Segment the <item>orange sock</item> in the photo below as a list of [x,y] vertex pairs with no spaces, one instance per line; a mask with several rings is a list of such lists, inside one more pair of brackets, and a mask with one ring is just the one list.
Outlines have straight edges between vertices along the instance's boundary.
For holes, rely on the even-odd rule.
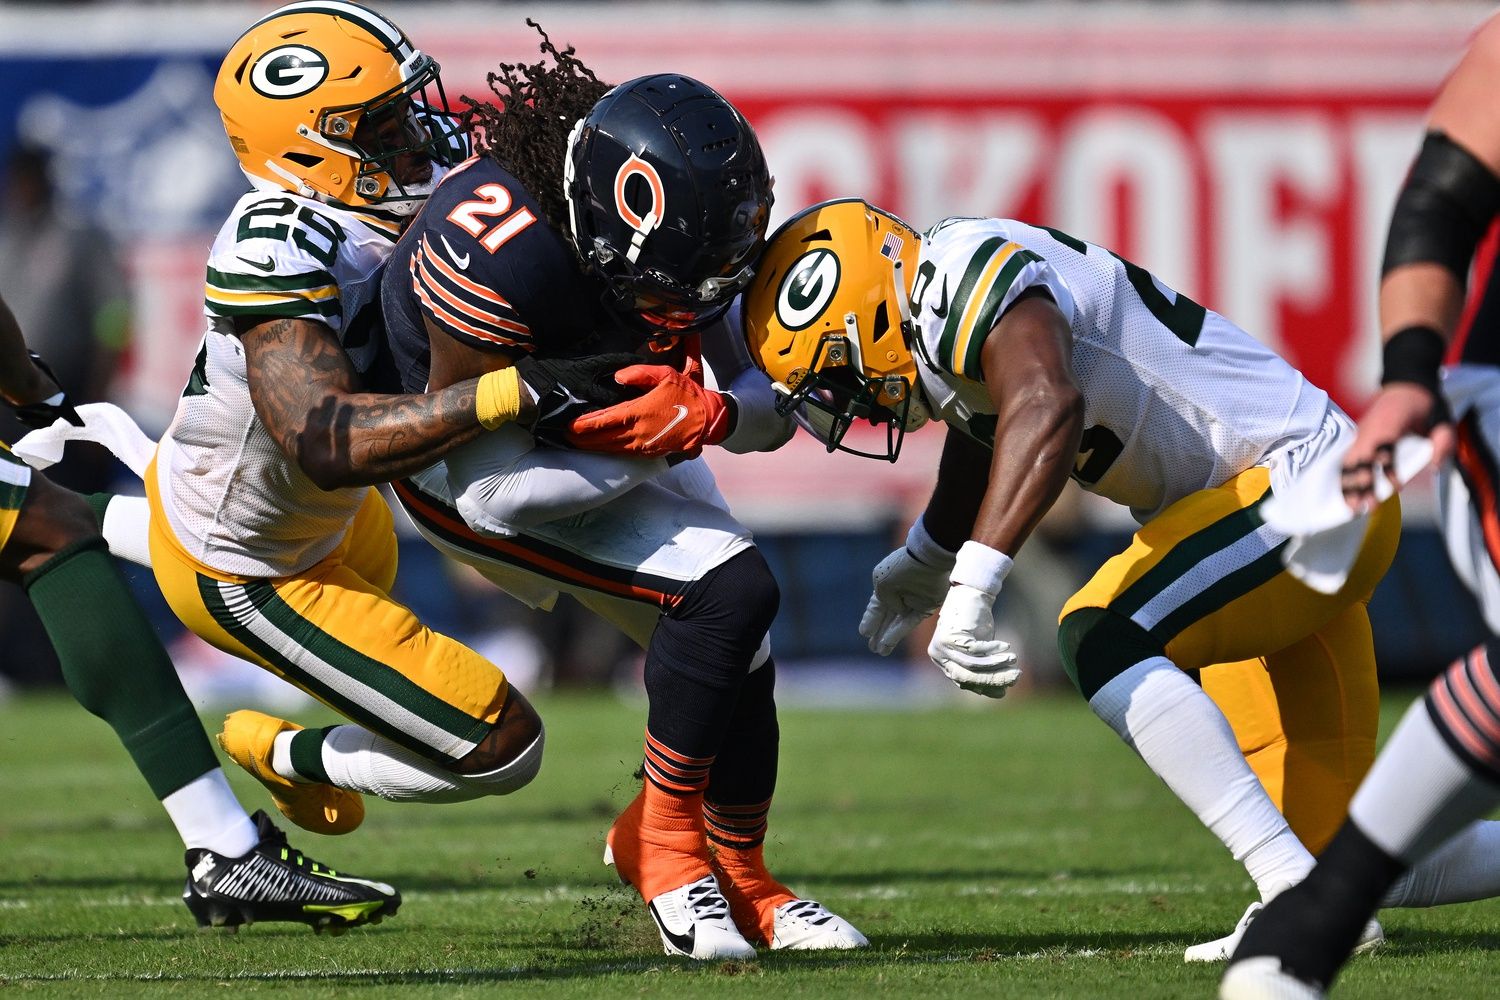
[[680,795],[668,793],[647,779],[642,790],[613,824],[607,836],[618,872],[639,891],[646,902],[660,894],[697,880],[711,872],[703,812],[703,796],[701,792]]
[[774,912],[776,908],[799,897],[779,882],[769,873],[763,858],[764,844],[746,849],[731,848],[717,844],[714,860],[721,888],[730,904],[732,917],[743,935],[749,940],[767,945],[771,942],[774,930]]

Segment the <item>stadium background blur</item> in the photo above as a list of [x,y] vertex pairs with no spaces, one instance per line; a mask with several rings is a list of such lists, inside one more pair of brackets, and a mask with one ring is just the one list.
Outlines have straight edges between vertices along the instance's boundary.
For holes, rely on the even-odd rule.
[[[1424,107],[1491,3],[608,3],[462,3],[376,3],[442,64],[448,96],[489,97],[485,73],[498,62],[536,59],[532,16],[612,83],[662,69],[694,75],[723,91],[756,125],[777,181],[774,224],[814,200],[862,195],[923,228],[948,215],[1001,215],[1045,223],[1117,250],[1272,344],[1355,413],[1378,376],[1375,294],[1383,236],[1396,190],[1418,144]],[[202,334],[202,262],[216,226],[246,184],[228,150],[210,92],[222,51],[269,4],[108,3],[0,4],[0,287],[35,342],[78,395],[120,402],[154,435],[169,421]],[[855,631],[874,566],[925,503],[943,434],[932,428],[911,437],[895,468],[823,450],[803,435],[775,455],[710,455],[724,493],[758,537],[782,583],[783,607],[773,630],[782,689],[791,700],[856,703],[957,697],[923,656],[925,629],[893,663],[867,653]],[[397,591],[431,623],[487,653],[525,686],[635,683],[639,658],[625,640],[565,598],[553,615],[531,612],[406,534]],[[1408,529],[1395,565],[1371,603],[1383,676],[1413,680],[1433,674],[1482,631],[1472,600],[1452,575],[1433,527],[1431,491],[1421,483],[1406,500]],[[1020,646],[1030,685],[1060,682],[1052,628],[1063,600],[1133,529],[1126,513],[1070,488],[1006,585],[1002,625]],[[199,703],[247,698],[284,703],[298,692],[182,633],[145,572],[132,577]],[[20,592],[0,589],[0,684],[56,684],[56,661]],[[59,477],[74,488],[141,492],[124,467],[87,453],[68,459]]]

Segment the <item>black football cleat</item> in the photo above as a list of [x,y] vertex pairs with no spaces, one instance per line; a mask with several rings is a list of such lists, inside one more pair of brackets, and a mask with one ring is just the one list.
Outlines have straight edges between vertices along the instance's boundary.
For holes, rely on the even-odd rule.
[[339,934],[352,927],[378,922],[396,913],[402,900],[398,891],[383,883],[340,873],[305,856],[287,843],[286,835],[272,823],[264,811],[257,811],[253,817],[261,839],[254,849],[239,858],[228,858],[204,848],[189,849],[184,856],[189,872],[182,898],[200,927],[237,927],[259,921],[290,921],[308,924],[317,932]]

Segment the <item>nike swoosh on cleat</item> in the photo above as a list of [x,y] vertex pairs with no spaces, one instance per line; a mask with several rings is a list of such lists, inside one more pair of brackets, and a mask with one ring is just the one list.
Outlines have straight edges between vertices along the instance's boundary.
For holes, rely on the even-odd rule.
[[440,234],[440,239],[450,255],[453,261],[459,269],[467,269],[470,263],[472,257],[467,253],[461,255],[453,248],[444,235]]
[[675,933],[668,929],[658,912],[654,902],[648,903],[648,909],[662,936],[666,940],[683,955],[692,956],[696,935],[696,924],[690,924],[685,934]]
[[643,443],[643,447],[649,446],[661,438],[670,431],[688,415],[688,408],[682,404],[675,404],[676,415],[659,431],[649,439]]
[[259,261],[251,260],[242,256],[237,256],[237,259],[250,266],[268,273],[274,271],[276,266],[274,259],[268,258],[263,261]]

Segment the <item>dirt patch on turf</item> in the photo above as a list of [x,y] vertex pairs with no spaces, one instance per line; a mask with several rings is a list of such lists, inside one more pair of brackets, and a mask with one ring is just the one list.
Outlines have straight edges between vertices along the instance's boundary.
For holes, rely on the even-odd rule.
[[636,892],[630,887],[622,884],[584,897],[577,902],[578,922],[578,946],[585,949],[598,950],[632,950],[651,951],[660,946],[657,934]]

